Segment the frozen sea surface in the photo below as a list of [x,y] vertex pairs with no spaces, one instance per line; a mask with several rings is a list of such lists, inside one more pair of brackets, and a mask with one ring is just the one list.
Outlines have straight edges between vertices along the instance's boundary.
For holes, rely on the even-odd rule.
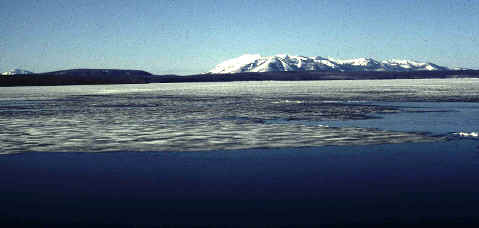
[[94,152],[117,151],[194,151],[262,148],[305,147],[331,145],[358,145],[413,142],[431,142],[443,140],[455,132],[474,133],[479,125],[478,115],[479,105],[479,79],[425,79],[419,80],[312,81],[292,82],[249,82],[116,85],[35,87],[2,88],[0,92],[0,131],[1,153],[40,152]]

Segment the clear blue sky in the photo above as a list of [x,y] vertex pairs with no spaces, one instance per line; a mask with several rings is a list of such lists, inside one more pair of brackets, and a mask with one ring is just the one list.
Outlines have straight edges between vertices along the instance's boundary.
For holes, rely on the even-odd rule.
[[0,0],[0,71],[19,68],[40,72],[76,68],[107,68],[140,69],[159,74],[171,73],[186,74],[205,72],[220,62],[247,53],[269,55],[284,53],[293,55],[318,56],[341,58],[370,57],[380,60],[395,58],[413,59],[433,62],[441,65],[479,68],[479,0],[403,0],[399,1],[369,0],[333,0],[329,1],[313,0],[256,0],[136,0]]

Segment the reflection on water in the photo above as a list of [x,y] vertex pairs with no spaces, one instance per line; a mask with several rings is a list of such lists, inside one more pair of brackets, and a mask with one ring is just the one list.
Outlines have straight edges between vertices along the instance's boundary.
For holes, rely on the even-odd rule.
[[1,153],[15,153],[29,151],[97,152],[108,151],[196,151],[205,150],[317,146],[326,145],[350,145],[430,141],[441,139],[418,133],[381,130],[367,126],[355,127],[346,126],[332,127],[320,125],[325,121],[367,119],[380,113],[399,113],[403,109],[390,105],[375,105],[355,101],[374,100],[436,100],[440,101],[461,100],[470,101],[479,94],[479,80],[426,80],[417,86],[418,80],[403,80],[393,85],[388,81],[294,82],[261,82],[174,84],[86,86],[32,87],[6,88],[0,94],[0,129]]

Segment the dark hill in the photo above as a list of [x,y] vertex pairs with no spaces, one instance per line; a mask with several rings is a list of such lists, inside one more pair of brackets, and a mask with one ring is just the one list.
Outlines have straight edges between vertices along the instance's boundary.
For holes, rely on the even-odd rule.
[[97,84],[127,84],[148,83],[148,79],[152,74],[144,71],[136,70],[99,69],[73,69],[71,70],[66,70],[51,72],[37,74],[19,75],[8,76],[0,77],[0,86],[26,86],[49,85],[74,85]]

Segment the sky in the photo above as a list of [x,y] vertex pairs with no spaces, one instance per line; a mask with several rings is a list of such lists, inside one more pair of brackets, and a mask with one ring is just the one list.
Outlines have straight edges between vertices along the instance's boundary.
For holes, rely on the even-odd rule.
[[0,73],[15,68],[30,70],[37,73],[76,68],[140,69],[157,74],[175,74],[184,75],[206,72],[221,62],[247,53],[267,56],[281,54],[330,57],[342,59],[369,57],[377,60],[394,59],[407,59],[425,61],[447,66],[479,69],[479,0],[407,0],[395,1],[373,0],[216,0],[135,0],[0,0]]

